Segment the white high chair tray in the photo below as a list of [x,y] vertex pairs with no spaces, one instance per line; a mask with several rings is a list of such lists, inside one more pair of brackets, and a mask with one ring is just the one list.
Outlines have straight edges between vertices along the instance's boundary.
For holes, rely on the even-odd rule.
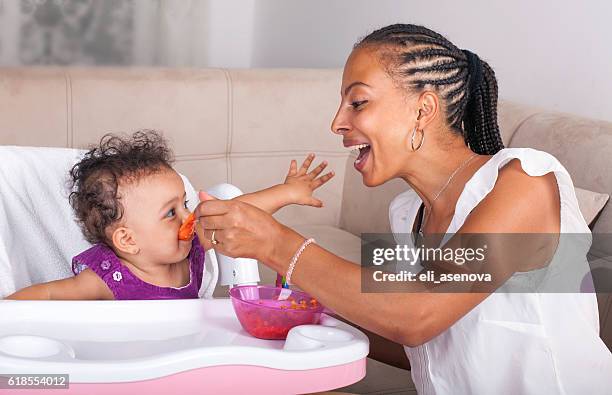
[[173,392],[185,394],[219,391],[261,393],[303,393],[340,387],[360,380],[365,374],[365,359],[368,353],[368,339],[361,331],[324,314],[320,325],[305,325],[292,328],[286,341],[256,339],[244,331],[235,315],[229,299],[195,300],[119,301],[0,301],[0,375],[21,374],[69,374],[69,390],[62,393],[133,393],[144,390],[146,394]]

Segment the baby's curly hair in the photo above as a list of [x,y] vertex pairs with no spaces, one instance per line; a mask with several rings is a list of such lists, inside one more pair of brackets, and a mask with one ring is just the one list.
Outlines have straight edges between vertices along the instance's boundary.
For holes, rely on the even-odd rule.
[[153,130],[140,130],[130,136],[107,134],[102,137],[98,146],[92,147],[84,156],[81,161],[74,165],[70,171],[70,190],[69,201],[75,213],[76,219],[80,226],[85,237],[91,243],[107,242],[106,229],[121,219],[124,211],[118,191],[119,185],[134,182],[141,178],[158,172],[166,168],[172,169],[173,155],[161,133]]

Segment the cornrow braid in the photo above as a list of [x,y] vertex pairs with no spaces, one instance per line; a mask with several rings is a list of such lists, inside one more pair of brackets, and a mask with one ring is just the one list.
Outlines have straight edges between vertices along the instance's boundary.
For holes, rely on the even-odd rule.
[[383,54],[382,59],[392,77],[404,86],[421,91],[428,88],[434,88],[444,103],[446,119],[451,128],[462,134],[467,145],[477,154],[493,154],[504,148],[497,121],[497,103],[498,93],[495,75],[491,67],[470,51],[459,49],[443,36],[422,26],[407,24],[395,24],[378,29],[355,44],[355,48],[370,47],[379,47]]

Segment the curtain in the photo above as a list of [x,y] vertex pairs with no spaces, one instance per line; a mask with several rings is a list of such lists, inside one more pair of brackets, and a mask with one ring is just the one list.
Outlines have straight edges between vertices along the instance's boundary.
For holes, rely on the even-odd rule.
[[133,66],[249,67],[250,63],[253,8],[253,0],[0,0],[0,66],[45,65],[113,65]]

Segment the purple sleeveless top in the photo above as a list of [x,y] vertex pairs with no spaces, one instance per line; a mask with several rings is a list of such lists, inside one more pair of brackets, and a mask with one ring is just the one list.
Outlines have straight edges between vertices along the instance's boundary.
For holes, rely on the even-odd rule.
[[205,258],[204,250],[196,235],[192,242],[192,247],[188,257],[190,266],[190,281],[186,286],[178,288],[172,287],[161,287],[147,283],[137,277],[125,266],[121,262],[111,248],[104,244],[97,244],[73,258],[72,263],[72,269],[75,275],[88,268],[95,272],[107,285],[112,292],[116,300],[170,299],[191,299],[198,298],[198,294],[202,281]]

